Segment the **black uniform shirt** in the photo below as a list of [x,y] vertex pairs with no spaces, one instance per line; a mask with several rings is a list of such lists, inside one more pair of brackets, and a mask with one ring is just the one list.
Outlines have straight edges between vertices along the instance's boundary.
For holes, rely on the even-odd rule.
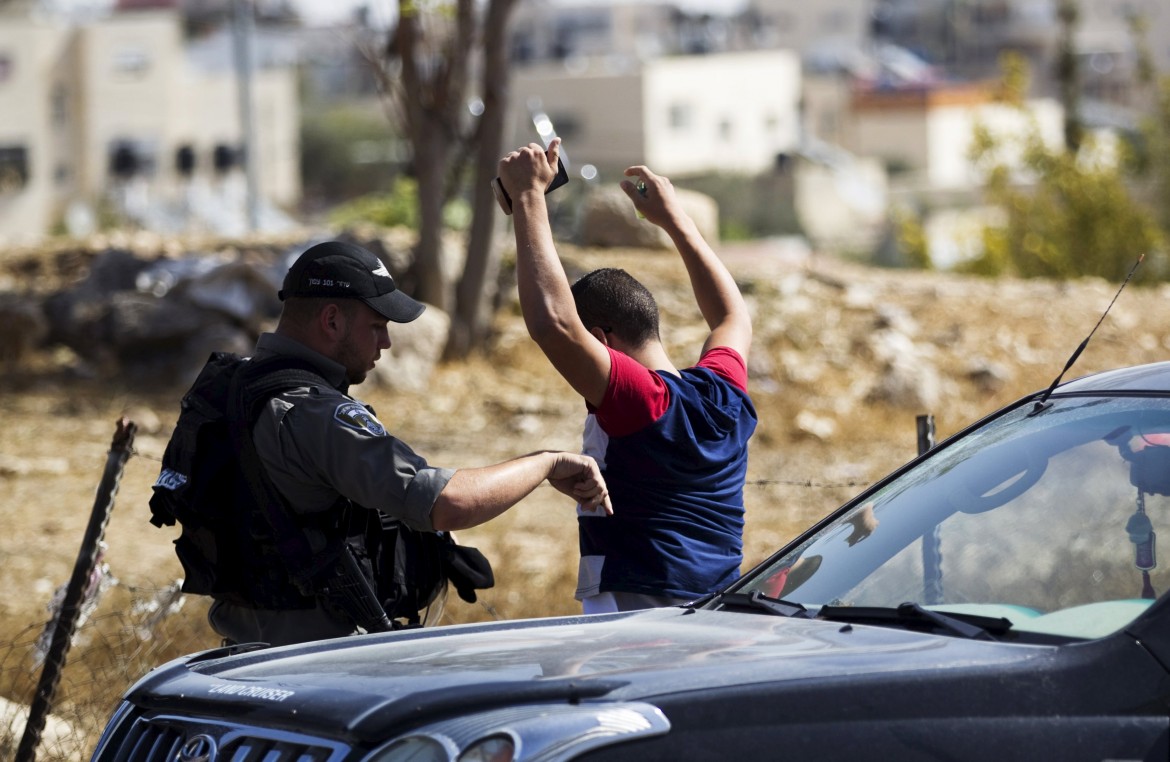
[[418,530],[433,531],[431,512],[435,501],[455,471],[431,466],[402,441],[391,435],[369,409],[345,393],[348,389],[344,367],[292,339],[267,332],[260,337],[253,357],[258,360],[278,355],[291,356],[308,361],[332,386],[307,386],[282,393],[271,400],[258,419],[252,434],[258,454],[274,485],[294,512],[309,513],[328,510],[341,495],[363,507],[375,509]]

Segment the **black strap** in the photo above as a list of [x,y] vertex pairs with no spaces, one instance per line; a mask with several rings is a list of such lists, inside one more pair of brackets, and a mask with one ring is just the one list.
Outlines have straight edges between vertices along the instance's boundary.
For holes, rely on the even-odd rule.
[[[306,362],[292,358],[278,358],[273,360],[249,361],[242,365],[231,380],[227,418],[233,446],[240,459],[241,467],[262,516],[272,531],[279,556],[284,561],[291,580],[303,594],[313,596],[317,578],[336,561],[331,553],[314,553],[305,534],[271,481],[252,440],[251,430],[264,404],[279,393],[304,386],[317,385],[329,386],[328,382]],[[347,517],[341,516],[339,520],[344,527]]]

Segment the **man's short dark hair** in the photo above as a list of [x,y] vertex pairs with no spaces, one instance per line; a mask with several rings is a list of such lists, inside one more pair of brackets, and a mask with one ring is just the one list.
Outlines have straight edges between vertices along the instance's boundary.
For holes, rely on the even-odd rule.
[[282,317],[292,323],[299,325],[306,325],[315,319],[322,309],[331,304],[337,305],[342,312],[350,320],[362,303],[360,300],[334,297],[290,297],[283,302],[282,309]]
[[659,313],[657,303],[648,289],[624,270],[616,268],[603,268],[589,273],[579,279],[571,287],[578,315],[588,330],[598,326],[607,332],[611,332],[633,347],[640,347],[652,340],[659,340]]

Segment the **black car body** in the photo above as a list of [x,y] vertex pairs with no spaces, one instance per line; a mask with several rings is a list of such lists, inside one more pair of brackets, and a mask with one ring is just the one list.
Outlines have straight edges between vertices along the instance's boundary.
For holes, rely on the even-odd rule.
[[958,759],[1167,760],[1170,756],[1170,575],[1156,564],[1156,531],[1170,524],[1170,362],[1089,376],[1021,400],[961,432],[860,494],[721,593],[683,607],[610,615],[554,618],[411,630],[289,647],[207,651],[158,668],[129,689],[95,752],[95,759],[127,762],[261,760],[268,762],[608,759]]

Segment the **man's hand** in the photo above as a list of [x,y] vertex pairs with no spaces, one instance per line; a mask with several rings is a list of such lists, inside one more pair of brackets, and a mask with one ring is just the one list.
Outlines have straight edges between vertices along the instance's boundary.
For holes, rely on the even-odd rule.
[[556,176],[559,159],[560,138],[553,138],[547,150],[534,143],[511,152],[500,160],[497,173],[504,188],[515,204],[523,193],[534,190],[543,195]]
[[622,181],[620,186],[633,203],[637,211],[650,222],[666,229],[670,227],[680,227],[687,218],[678,201],[672,183],[668,178],[656,174],[643,165],[628,167],[624,172],[624,176],[636,179]]
[[874,504],[872,500],[863,506],[847,522],[852,525],[853,529],[851,533],[846,539],[847,543],[850,547],[870,536],[880,523],[874,514]]
[[563,452],[556,454],[557,458],[547,478],[550,484],[559,491],[571,497],[580,503],[583,508],[594,511],[599,507],[603,508],[607,515],[612,515],[613,511],[605,481],[595,460],[588,456]]

